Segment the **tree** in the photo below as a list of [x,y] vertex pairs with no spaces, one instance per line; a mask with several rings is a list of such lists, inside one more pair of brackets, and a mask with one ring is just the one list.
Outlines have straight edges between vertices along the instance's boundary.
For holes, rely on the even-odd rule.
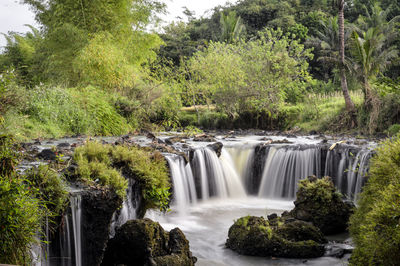
[[223,13],[221,13],[220,21],[221,29],[221,35],[220,40],[228,43],[232,43],[237,41],[241,38],[245,31],[245,27],[242,22],[241,18],[237,15],[235,11],[231,11],[226,15]]
[[355,122],[354,115],[355,111],[355,107],[354,104],[351,99],[348,91],[347,78],[346,80],[345,57],[345,43],[344,20],[344,8],[345,0],[336,0],[336,4],[338,9],[338,13],[339,45],[339,49],[340,65],[339,65],[341,80],[341,86],[343,95],[345,100],[346,110],[352,115],[353,119],[353,123],[356,123]]
[[394,24],[397,18],[387,21],[387,12],[382,10],[377,3],[372,9],[372,13],[366,17],[362,17],[358,20],[360,27],[353,31],[352,36],[353,73],[362,85],[364,96],[364,107],[366,111],[370,113],[369,130],[370,134],[374,133],[377,125],[380,107],[380,101],[378,95],[374,91],[371,84],[391,63],[393,59],[398,56],[398,51],[395,46],[391,45],[392,40],[394,39],[397,33]]

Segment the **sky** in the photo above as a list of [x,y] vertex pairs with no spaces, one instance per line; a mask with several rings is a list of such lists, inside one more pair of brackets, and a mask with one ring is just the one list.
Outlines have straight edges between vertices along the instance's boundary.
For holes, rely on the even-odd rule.
[[[29,30],[29,28],[23,25],[28,24],[38,27],[38,26],[34,19],[34,15],[30,9],[29,6],[21,4],[19,0],[0,0],[0,33],[7,33],[11,31],[23,33]],[[161,0],[167,4],[167,9],[168,13],[166,16],[162,16],[162,19],[168,22],[175,20],[178,16],[183,18],[185,16],[182,14],[183,8],[185,6],[190,10],[195,12],[196,17],[207,16],[206,11],[211,10],[213,7],[227,3],[235,3],[237,0]],[[3,47],[6,43],[4,36],[0,35],[0,47]]]

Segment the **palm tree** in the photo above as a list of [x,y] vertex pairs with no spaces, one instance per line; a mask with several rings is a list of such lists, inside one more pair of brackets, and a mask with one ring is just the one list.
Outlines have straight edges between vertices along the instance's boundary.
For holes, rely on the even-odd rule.
[[245,27],[239,15],[238,17],[235,11],[231,11],[226,16],[222,11],[221,14],[220,20],[221,30],[221,38],[220,36],[221,41],[224,41],[228,43],[232,43],[239,40],[242,35],[243,35],[245,31]]
[[380,106],[380,102],[379,98],[373,90],[371,85],[371,81],[375,80],[391,63],[393,59],[398,56],[398,51],[391,43],[397,34],[394,23],[397,21],[398,17],[388,21],[386,20],[388,12],[381,9],[377,3],[372,7],[372,14],[367,14],[367,17],[362,17],[358,20],[360,27],[355,29],[352,34],[352,46],[353,64],[352,72],[362,85],[364,96],[364,107],[366,111],[370,112],[369,131],[372,134],[376,129]]
[[355,107],[353,102],[352,101],[348,91],[348,87],[347,82],[345,64],[345,42],[344,19],[344,8],[345,0],[336,0],[335,3],[338,9],[338,16],[339,44],[339,54],[340,62],[339,66],[341,81],[342,92],[344,97],[346,106],[346,110],[354,115],[355,111]]

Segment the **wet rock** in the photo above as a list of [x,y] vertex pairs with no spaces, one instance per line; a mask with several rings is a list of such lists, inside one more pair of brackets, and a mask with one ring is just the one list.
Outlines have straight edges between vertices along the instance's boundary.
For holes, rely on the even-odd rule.
[[126,223],[117,230],[114,238],[110,239],[103,261],[101,265],[145,265],[180,265],[189,266],[194,265],[197,259],[193,257],[189,249],[189,243],[180,229],[176,228],[170,231],[169,233],[164,230],[159,223],[151,221],[150,219],[144,219],[140,220],[131,220]]
[[84,232],[82,235],[82,265],[100,265],[109,238],[111,219],[114,212],[121,206],[122,202],[121,198],[116,195],[113,191],[95,188],[91,188],[83,192],[82,197],[82,232]]
[[290,213],[291,216],[297,219],[312,223],[317,227],[325,234],[338,234],[346,231],[350,215],[352,214],[354,205],[351,203],[343,201],[341,194],[337,192],[332,182],[328,177],[319,180],[316,176],[311,176],[306,179],[301,181],[299,187],[296,200],[294,203],[295,207]]
[[221,155],[221,153],[223,146],[224,145],[220,142],[215,142],[217,143],[207,145],[207,147],[215,151],[218,157],[222,156]]
[[318,132],[314,130],[311,130],[309,133],[309,135],[318,135]]
[[183,137],[178,136],[174,136],[174,137],[167,138],[165,141],[166,144],[170,145],[174,145],[176,143],[183,143],[185,142]]
[[329,244],[325,246],[325,256],[340,258],[341,258],[346,254],[350,254],[353,252],[354,248],[354,247],[347,244],[342,243],[338,243],[332,242],[334,243],[329,243]]
[[68,143],[64,142],[65,143],[60,143],[56,146],[58,150],[59,149],[70,149],[71,147],[72,146]]
[[58,157],[57,156],[56,152],[50,149],[46,149],[42,150],[38,155],[37,154],[38,158],[45,160],[54,160]]
[[229,230],[226,246],[240,254],[247,255],[268,257],[271,256],[276,257],[299,258],[311,258],[323,256],[324,252],[324,244],[326,241],[319,229],[308,223],[298,220],[286,223],[280,218],[276,218],[270,222],[261,217],[247,216],[239,219],[234,223]]
[[200,135],[196,135],[193,139],[193,141],[202,142],[215,142],[216,140],[213,136],[205,134],[198,134]]

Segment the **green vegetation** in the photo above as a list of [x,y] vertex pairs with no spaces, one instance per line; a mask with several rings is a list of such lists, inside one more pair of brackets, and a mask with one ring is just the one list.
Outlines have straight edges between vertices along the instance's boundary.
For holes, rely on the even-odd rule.
[[145,201],[144,208],[157,208],[164,211],[168,208],[170,193],[170,184],[168,171],[164,157],[159,152],[151,152],[135,147],[103,145],[97,142],[87,142],[86,145],[76,148],[74,155],[74,159],[78,165],[77,173],[80,178],[85,181],[93,184],[98,183],[102,186],[108,187],[112,189],[122,198],[126,197],[126,192],[128,181],[122,176],[121,171],[129,170],[129,175],[140,183],[143,197]]
[[38,188],[31,187],[25,178],[18,175],[15,171],[15,166],[18,161],[17,153],[13,146],[14,142],[12,138],[7,136],[1,136],[0,139],[0,230],[0,261],[4,263],[25,265],[30,264],[30,250],[33,244],[39,244],[36,236],[41,230],[42,221],[45,214],[42,201],[35,197]]
[[371,159],[371,165],[369,173],[368,181],[361,194],[358,203],[358,207],[350,222],[350,232],[354,240],[356,247],[351,258],[351,265],[396,265],[400,259],[400,237],[399,232],[400,202],[400,134],[392,140],[388,140],[377,149],[377,155]]
[[[175,22],[165,27],[162,35],[145,30],[158,23],[157,15],[166,7],[157,0],[118,0],[106,3],[99,0],[77,4],[72,1],[51,0],[45,3],[41,0],[24,0],[34,11],[41,30],[31,27],[27,34],[10,33],[6,35],[7,44],[0,56],[0,122],[3,131],[23,140],[41,137],[57,137],[80,134],[93,135],[118,135],[145,128],[166,130],[189,126],[207,128],[254,128],[286,130],[297,126],[304,131],[356,132],[363,134],[386,132],[392,125],[400,123],[400,109],[398,79],[400,72],[397,60],[400,41],[397,24],[400,7],[387,1],[354,0],[350,6],[345,0],[329,1],[249,0],[215,8],[210,17],[197,19],[190,10],[184,10],[189,22]],[[182,110],[182,107],[192,107],[195,112]]]

